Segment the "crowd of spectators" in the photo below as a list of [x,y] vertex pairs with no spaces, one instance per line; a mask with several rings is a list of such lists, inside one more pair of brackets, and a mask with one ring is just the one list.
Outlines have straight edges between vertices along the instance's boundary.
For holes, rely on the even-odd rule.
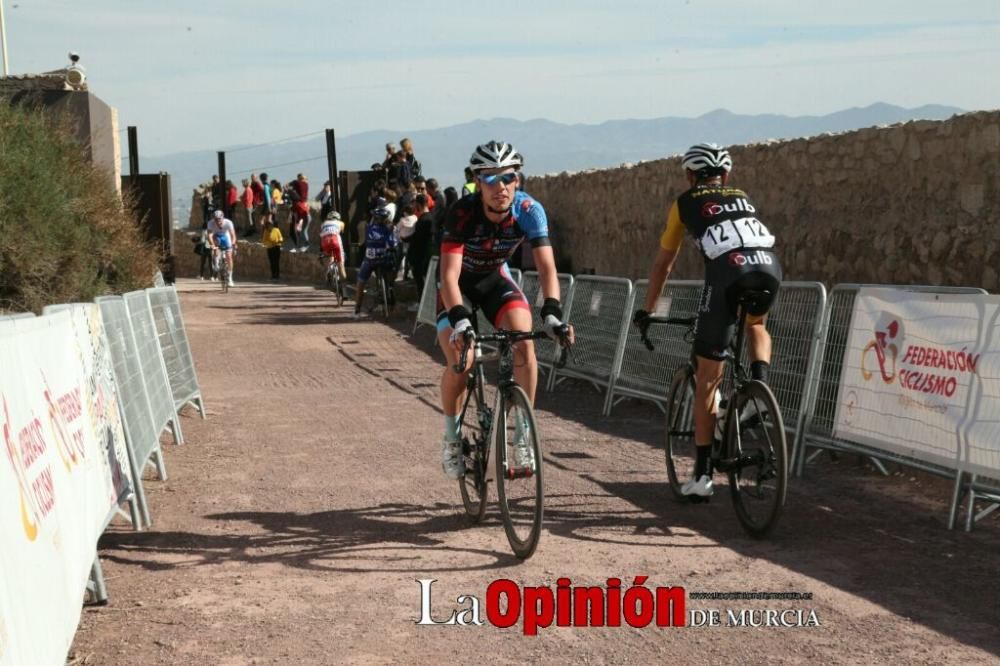
[[[369,197],[369,213],[380,205],[390,210],[393,234],[397,241],[397,262],[399,280],[412,277],[419,291],[423,289],[430,258],[437,254],[441,239],[444,213],[451,204],[461,196],[469,196],[475,192],[474,181],[466,169],[464,185],[459,190],[454,187],[442,188],[436,178],[426,176],[409,138],[403,138],[397,146],[387,143],[383,160],[372,165],[374,180]],[[292,254],[310,251],[310,231],[318,227],[335,209],[333,189],[329,180],[314,195],[315,207],[310,207],[310,182],[302,172],[284,184],[263,172],[241,180],[242,191],[230,179],[222,183],[216,174],[202,196],[203,220],[209,220],[216,209],[222,209],[226,218],[236,220],[238,205],[247,211],[242,229],[244,238],[259,236],[259,240],[267,249],[273,279],[279,279],[280,254],[283,248]],[[354,238],[360,246],[358,256],[363,256],[366,224],[372,219],[370,214],[359,221]],[[287,224],[279,229],[279,210],[287,212]]]

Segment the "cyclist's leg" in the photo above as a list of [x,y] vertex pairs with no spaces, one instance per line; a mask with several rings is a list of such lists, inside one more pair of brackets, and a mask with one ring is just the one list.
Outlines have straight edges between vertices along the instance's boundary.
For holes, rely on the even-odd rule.
[[372,264],[367,258],[362,261],[361,267],[358,270],[355,294],[355,306],[354,313],[356,317],[360,316],[361,308],[364,298],[366,284],[372,272]]
[[471,370],[471,349],[464,362],[465,372],[459,373],[454,372],[454,366],[458,364],[460,354],[450,343],[451,328],[447,315],[442,306],[437,319],[438,343],[445,355],[446,363],[441,378],[440,391],[442,408],[444,415],[444,430],[441,446],[441,456],[442,468],[446,476],[453,479],[460,479],[464,473],[459,422],[459,417],[465,396],[468,374]]
[[741,276],[739,280],[730,287],[730,303],[735,302],[736,295],[745,290],[770,291],[770,298],[763,302],[757,303],[755,309],[748,309],[746,324],[747,344],[751,363],[750,368],[753,379],[766,381],[772,353],[772,339],[766,328],[766,316],[777,297],[781,279],[781,270],[776,257],[772,265],[765,265]]
[[[488,279],[491,283],[482,285],[483,299],[482,310],[496,328],[517,331],[532,331],[531,309],[524,294],[513,280],[506,266],[502,266],[500,270]],[[533,406],[537,385],[537,361],[532,341],[523,341],[514,345],[514,378],[522,388]]]
[[694,469],[694,479],[682,487],[682,492],[687,495],[711,496],[712,492],[711,481],[712,474],[710,453],[717,416],[716,396],[721,380],[729,343],[735,333],[736,319],[727,301],[727,285],[720,278],[709,273],[702,293],[693,347],[696,356],[695,397],[693,406],[697,457]]

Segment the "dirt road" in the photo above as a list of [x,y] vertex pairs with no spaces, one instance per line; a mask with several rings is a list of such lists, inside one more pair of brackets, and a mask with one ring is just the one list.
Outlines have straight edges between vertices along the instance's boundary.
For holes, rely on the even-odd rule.
[[[539,396],[539,426],[546,452],[547,524],[536,556],[522,564],[511,555],[494,504],[487,524],[471,527],[462,515],[457,483],[443,479],[438,458],[441,421],[436,399],[441,357],[428,326],[409,336],[412,319],[400,318],[394,325],[349,319],[349,309],[334,310],[328,293],[310,288],[241,284],[224,297],[209,284],[186,281],[178,287],[210,419],[184,418],[186,446],[167,445],[168,482],[146,482],[155,526],[142,534],[114,525],[99,544],[112,603],[85,611],[70,658],[77,664],[144,664],[525,663],[648,663],[670,657],[680,663],[980,663],[997,660],[1000,649],[1000,521],[993,516],[971,534],[944,529],[948,486],[907,473],[886,479],[849,459],[812,466],[805,480],[794,480],[779,533],[763,543],[744,537],[725,494],[704,506],[682,506],[671,500],[665,481],[658,412],[650,404],[623,403],[610,418],[599,417],[603,397],[588,386],[573,383]],[[421,626],[421,579],[434,579],[431,614],[439,622],[473,602],[458,595],[474,596],[485,607],[489,584],[505,577],[522,586],[553,586],[561,576],[580,586],[605,586],[607,578],[621,578],[624,592],[637,576],[649,576],[646,587],[684,586],[688,610],[719,609],[719,627],[550,627],[525,637],[520,623],[505,630],[491,625],[481,607],[483,626]],[[746,609],[814,612],[819,625],[790,628],[729,626]],[[698,600],[692,592],[808,592],[810,600]],[[795,624],[797,612],[780,616]]]

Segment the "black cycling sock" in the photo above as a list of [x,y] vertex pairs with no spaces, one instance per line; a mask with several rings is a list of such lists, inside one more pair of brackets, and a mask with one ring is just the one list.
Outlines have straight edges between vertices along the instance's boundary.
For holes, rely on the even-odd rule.
[[750,365],[751,375],[752,379],[765,382],[766,384],[769,367],[769,363],[765,361],[753,361]]
[[711,477],[712,473],[711,468],[711,446],[696,446],[696,452],[695,477],[697,479],[704,475]]

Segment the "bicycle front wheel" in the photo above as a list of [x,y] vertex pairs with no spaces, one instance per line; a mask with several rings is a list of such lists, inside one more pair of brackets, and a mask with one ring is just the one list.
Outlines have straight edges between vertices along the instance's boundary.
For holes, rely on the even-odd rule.
[[495,439],[497,490],[502,520],[507,537],[515,555],[522,560],[530,557],[536,550],[541,534],[544,495],[543,490],[542,457],[533,410],[523,389],[515,385],[508,389],[501,400],[500,408],[496,414]]
[[665,422],[665,457],[669,482],[672,493],[678,501],[688,502],[689,498],[680,491],[683,484],[693,477],[697,453],[695,444],[693,410],[695,390],[694,376],[691,367],[684,367],[676,372],[668,393]]
[[[726,423],[726,453],[735,463],[728,475],[732,500],[738,517],[745,530],[754,538],[763,538],[773,530],[782,512],[786,494],[788,471],[786,435],[780,409],[770,388],[764,382],[752,381],[744,385],[736,398],[737,409]],[[732,422],[738,420],[738,427]]]
[[478,391],[473,387],[468,392],[460,423],[460,432],[465,473],[459,481],[460,490],[465,511],[472,520],[477,523],[481,521],[485,514],[488,496],[487,465],[489,446],[488,440],[492,417],[492,408],[484,404]]

